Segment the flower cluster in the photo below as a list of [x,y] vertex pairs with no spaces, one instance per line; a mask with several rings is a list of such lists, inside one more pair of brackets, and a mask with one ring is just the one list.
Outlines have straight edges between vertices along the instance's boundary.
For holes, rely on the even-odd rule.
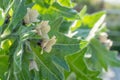
[[42,37],[42,41],[41,45],[42,49],[49,53],[52,49],[52,47],[56,42],[56,37],[54,35],[50,40],[48,34],[48,33],[50,30],[50,26],[48,25],[48,21],[43,21],[37,25],[36,30],[36,31],[38,34],[39,35]]
[[108,49],[110,49],[113,43],[109,38],[108,40],[108,34],[104,32],[102,32],[101,34],[100,32],[99,38],[100,42],[104,44],[107,48]]
[[[50,39],[48,35],[48,33],[50,30],[50,26],[48,25],[48,21],[43,21],[39,23],[38,24],[35,29],[35,30],[39,36],[41,36],[42,39],[41,46],[43,50],[49,53],[52,49],[52,47],[56,42],[56,37],[54,36]],[[36,18],[40,15],[39,14],[36,10],[33,10],[29,8],[27,8],[27,12],[25,16],[24,17],[24,22],[25,24],[29,24],[33,22],[37,22],[40,21]],[[39,71],[37,64],[35,61],[35,60],[32,59],[31,61],[30,59],[29,68],[30,71],[34,69],[37,71]]]
[[[52,47],[56,42],[56,38],[54,35],[50,40],[48,34],[48,33],[50,30],[50,26],[48,25],[48,21],[43,21],[39,23],[36,27],[36,29],[35,29],[38,35],[41,36],[42,40],[41,46],[43,50],[44,50],[49,53],[52,49]],[[37,18],[39,14],[36,10],[33,10],[29,8],[27,8],[27,13],[24,18],[24,22],[27,24],[29,24],[33,22],[38,22],[39,20]]]

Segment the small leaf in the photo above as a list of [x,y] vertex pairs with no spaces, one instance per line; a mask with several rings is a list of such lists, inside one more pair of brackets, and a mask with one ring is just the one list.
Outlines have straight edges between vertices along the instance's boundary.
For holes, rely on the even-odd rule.
[[[7,55],[1,55],[1,53],[0,53],[0,69],[2,69],[0,70],[0,78],[3,80],[5,76],[5,72],[7,72],[7,69],[8,69],[8,56]],[[0,51],[1,52],[1,51]]]
[[80,12],[79,14],[81,18],[82,19],[86,13],[87,9],[87,6],[84,6]]
[[1,42],[1,47],[4,51],[8,52],[10,47],[12,43],[12,41],[8,39],[5,40]]
[[59,3],[64,6],[67,7],[72,7],[72,3],[71,0],[57,0],[58,2]]
[[0,28],[3,23],[4,23],[5,17],[2,9],[0,7]]

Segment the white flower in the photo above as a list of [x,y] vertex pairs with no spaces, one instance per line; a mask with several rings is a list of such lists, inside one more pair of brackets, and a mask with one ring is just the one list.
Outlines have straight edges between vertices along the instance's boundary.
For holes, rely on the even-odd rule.
[[37,64],[34,60],[31,60],[29,66],[29,71],[33,70],[34,69],[37,71],[39,71]]
[[27,13],[24,17],[24,22],[27,24],[34,22],[38,22],[39,20],[37,18],[39,14],[36,10],[33,10],[29,8],[27,8]]
[[49,39],[48,33],[50,30],[50,26],[48,25],[48,21],[43,21],[37,25],[36,30],[38,34],[39,35],[44,39]]
[[113,42],[109,39],[105,41],[104,44],[107,48],[108,49],[110,49],[112,46]]
[[54,35],[51,39],[47,40],[46,39],[42,41],[41,45],[42,49],[49,53],[52,49],[52,47],[56,42],[56,37]]
[[108,34],[104,32],[102,32],[101,34],[100,32],[99,38],[100,42],[105,42],[107,40]]
[[102,32],[99,36],[99,38],[100,42],[104,44],[107,48],[108,49],[110,49],[113,43],[109,38],[108,40],[108,34],[104,32]]

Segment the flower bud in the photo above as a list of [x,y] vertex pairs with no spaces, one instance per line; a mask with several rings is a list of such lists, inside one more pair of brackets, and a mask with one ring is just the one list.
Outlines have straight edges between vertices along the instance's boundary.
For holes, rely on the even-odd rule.
[[110,49],[113,43],[109,38],[108,40],[106,40],[104,44],[107,48],[108,49]]
[[100,32],[99,38],[100,42],[105,42],[107,40],[108,34],[104,32],[102,32],[101,34]]
[[44,39],[49,39],[49,37],[47,33],[50,31],[50,26],[48,25],[48,21],[43,21],[37,25],[36,30],[38,34],[39,35]]
[[31,60],[29,66],[29,71],[33,70],[34,69],[37,71],[39,71],[37,64],[34,60]]
[[24,22],[27,24],[29,24],[33,22],[38,22],[39,20],[37,18],[39,14],[36,10],[33,10],[29,8],[27,8],[27,13],[24,18]]
[[42,41],[41,46],[43,49],[44,50],[49,53],[52,49],[52,47],[56,42],[56,37],[54,35],[51,39],[47,40],[43,40],[43,43]]

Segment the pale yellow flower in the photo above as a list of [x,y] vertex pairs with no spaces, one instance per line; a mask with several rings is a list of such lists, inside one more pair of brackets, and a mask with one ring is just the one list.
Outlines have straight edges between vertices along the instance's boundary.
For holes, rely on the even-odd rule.
[[101,34],[100,32],[99,38],[100,42],[105,42],[107,40],[108,34],[104,32],[102,32]]
[[113,43],[109,38],[108,40],[108,34],[104,32],[102,32],[99,36],[99,38],[100,42],[104,44],[107,48],[108,49],[110,49]]
[[54,35],[51,39],[47,40],[46,39],[42,41],[41,45],[42,49],[49,53],[52,49],[52,47],[56,42],[56,37]]
[[104,43],[104,45],[108,48],[106,49],[110,49],[112,46],[113,42],[109,39],[107,39]]
[[43,50],[49,53],[52,49],[52,47],[56,42],[56,37],[54,36],[50,39],[49,40],[48,32],[50,31],[50,27],[48,23],[48,21],[42,21],[42,22],[38,24],[36,28],[36,33],[37,31],[38,35],[40,35],[42,39],[41,46]]
[[29,8],[27,8],[27,13],[24,17],[24,22],[27,24],[29,24],[33,22],[37,22],[40,21],[36,18],[40,15],[39,14],[36,10],[33,10]]
[[49,39],[48,33],[50,30],[50,26],[48,25],[48,21],[43,21],[37,25],[36,30],[38,34],[39,35],[44,39]]
[[29,66],[29,71],[33,70],[34,69],[37,71],[39,71],[37,64],[34,60],[31,60]]

